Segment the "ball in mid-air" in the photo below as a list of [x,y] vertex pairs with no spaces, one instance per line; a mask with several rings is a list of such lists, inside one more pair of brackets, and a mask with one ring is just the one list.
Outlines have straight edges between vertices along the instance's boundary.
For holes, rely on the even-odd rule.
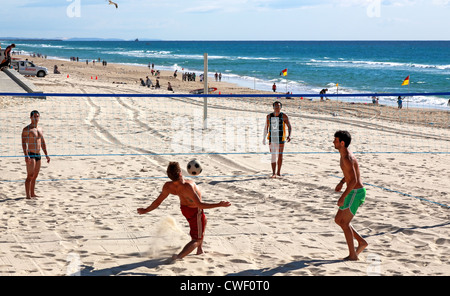
[[200,164],[196,159],[192,160],[188,163],[187,168],[188,173],[191,175],[197,176],[198,175],[202,172],[202,168]]

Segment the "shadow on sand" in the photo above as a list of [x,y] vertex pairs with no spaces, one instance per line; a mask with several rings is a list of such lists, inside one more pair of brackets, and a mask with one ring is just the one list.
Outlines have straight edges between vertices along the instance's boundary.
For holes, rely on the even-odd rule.
[[275,268],[263,268],[258,270],[252,269],[254,270],[246,270],[236,273],[228,274],[228,276],[272,276],[276,274],[281,274],[303,269],[303,268],[313,266],[315,267],[323,265],[338,263],[344,262],[344,260],[318,260],[312,259],[310,260],[301,260],[289,263],[279,266]]
[[167,258],[162,258],[154,259],[138,262],[126,264],[118,266],[96,270],[91,266],[83,265],[79,275],[84,276],[102,276],[125,275],[132,275],[137,276],[141,275],[150,276],[157,276],[157,273],[134,272],[132,271],[138,268],[145,267],[149,269],[155,268],[161,265],[166,265],[171,264],[172,260],[166,257]]

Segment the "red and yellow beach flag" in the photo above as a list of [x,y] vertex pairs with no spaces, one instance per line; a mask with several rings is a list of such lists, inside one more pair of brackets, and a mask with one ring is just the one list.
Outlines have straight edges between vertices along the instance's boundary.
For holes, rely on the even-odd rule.
[[280,72],[280,76],[283,75],[283,76],[287,76],[287,69],[285,69]]
[[403,81],[402,86],[409,85],[410,76],[409,76]]

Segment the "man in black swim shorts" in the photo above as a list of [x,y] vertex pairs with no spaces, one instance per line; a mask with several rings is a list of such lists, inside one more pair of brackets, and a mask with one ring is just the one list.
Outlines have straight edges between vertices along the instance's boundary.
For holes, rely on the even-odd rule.
[[40,149],[42,148],[45,154],[48,163],[50,162],[50,158],[47,152],[46,145],[43,134],[43,129],[38,126],[40,115],[38,111],[33,110],[30,115],[31,123],[23,129],[22,134],[22,146],[26,164],[27,172],[27,178],[25,182],[26,196],[27,199],[35,199],[38,197],[35,193],[35,185],[41,166],[41,160]]

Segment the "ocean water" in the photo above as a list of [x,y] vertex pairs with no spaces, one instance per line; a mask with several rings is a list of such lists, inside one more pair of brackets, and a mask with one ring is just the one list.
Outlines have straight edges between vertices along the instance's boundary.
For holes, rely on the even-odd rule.
[[[317,94],[322,88],[328,88],[331,94],[338,92],[335,84],[339,84],[339,93],[450,92],[450,41],[147,41],[136,42],[120,41],[15,41],[18,50],[28,53],[41,53],[51,58],[68,59],[72,57],[79,57],[81,61],[97,59],[103,59],[111,63],[119,63],[146,66],[150,63],[154,63],[156,69],[185,71],[203,73],[203,54],[208,53],[209,74],[212,78],[215,72],[222,73],[221,80],[260,90],[270,90],[273,83],[277,84],[278,90],[304,94]],[[434,97],[423,96],[410,98],[410,105],[431,108],[447,108],[448,97]],[[396,97],[380,97],[380,104],[396,105]],[[402,81],[410,75],[410,86],[402,86]],[[370,98],[353,98],[354,101],[370,102]],[[280,72],[288,68],[288,76],[280,76]],[[4,48],[10,41],[0,41]]]

